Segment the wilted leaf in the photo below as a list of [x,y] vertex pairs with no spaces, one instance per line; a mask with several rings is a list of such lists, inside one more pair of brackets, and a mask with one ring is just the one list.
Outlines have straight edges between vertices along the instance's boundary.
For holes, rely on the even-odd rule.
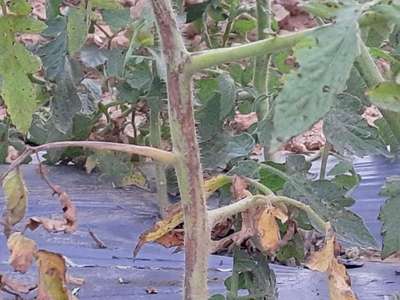
[[59,254],[51,252],[44,250],[39,250],[36,255],[36,259],[39,271],[39,281],[38,300],[69,300],[68,291],[66,285],[66,267],[64,258]]
[[371,102],[377,106],[382,109],[388,110],[396,112],[400,112],[400,85],[395,83],[391,83],[387,82],[388,83],[382,83],[377,86],[371,90],[368,91],[368,95]]
[[10,265],[14,268],[14,270],[19,272],[24,273],[29,269],[32,264],[33,258],[37,250],[37,245],[32,239],[26,238],[23,234],[19,232],[15,232],[9,237],[7,242],[7,246],[11,254],[9,261]]
[[41,225],[43,226],[43,228],[49,232],[58,232],[71,233],[77,230],[77,219],[76,208],[72,201],[67,193],[63,191],[57,186],[59,200],[62,208],[64,220],[45,218],[47,217],[31,217],[26,227],[33,231]]
[[15,280],[9,278],[1,274],[0,275],[0,290],[10,294],[15,295],[27,294],[31,291],[37,288],[37,286],[35,285],[22,283]]
[[[180,203],[178,203],[169,207],[167,216],[163,219],[154,224],[152,228],[146,231],[141,234],[134,250],[134,257],[136,257],[143,245],[150,242],[155,242],[168,247],[180,246],[183,245],[183,230],[173,231],[176,227],[183,223],[183,215]],[[223,175],[219,175],[206,180],[203,188],[207,198],[214,192],[231,181],[229,177]]]
[[351,288],[351,284],[349,276],[344,265],[340,264],[335,256],[335,238],[333,232],[328,232],[327,235],[325,244],[322,249],[316,252],[312,253],[307,262],[306,266],[312,270],[322,272],[326,272],[328,276],[329,284],[329,294],[331,300],[358,300]]
[[[296,46],[294,52],[297,62],[300,66],[298,70],[288,75],[286,84],[274,102],[272,125],[261,124],[259,131],[260,136],[268,136],[272,134],[271,147],[276,148],[279,144],[304,131],[326,114],[334,103],[337,94],[344,90],[354,61],[359,53],[359,33],[357,22],[360,12],[357,5],[350,5],[342,10],[334,24],[316,31]],[[271,138],[260,138],[265,143]],[[262,123],[267,123],[271,120],[266,118]]]
[[381,192],[381,195],[387,197],[387,199],[384,204],[381,208],[379,216],[380,221],[383,223],[381,231],[383,237],[383,241],[382,258],[386,258],[392,254],[400,251],[400,229],[399,231],[400,223],[399,213],[400,209],[400,176],[394,176],[386,179],[386,182]]
[[27,208],[28,192],[26,186],[19,168],[9,173],[6,177],[3,182],[3,188],[5,196],[6,204],[6,213],[5,211],[6,222],[12,226],[16,224],[23,219]]

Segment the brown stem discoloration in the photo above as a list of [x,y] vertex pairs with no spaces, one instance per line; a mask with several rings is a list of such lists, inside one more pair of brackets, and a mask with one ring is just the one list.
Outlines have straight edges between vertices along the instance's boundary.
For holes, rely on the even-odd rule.
[[191,300],[204,300],[208,298],[207,291],[207,275],[210,231],[207,220],[207,212],[203,187],[202,169],[200,163],[199,148],[196,135],[192,98],[192,82],[191,75],[187,68],[190,64],[190,55],[186,50],[181,36],[178,30],[171,6],[168,0],[152,0],[153,8],[161,41],[163,56],[167,69],[167,86],[169,106],[169,119],[174,152],[177,156],[176,169],[183,208],[185,227],[185,266],[184,299]]

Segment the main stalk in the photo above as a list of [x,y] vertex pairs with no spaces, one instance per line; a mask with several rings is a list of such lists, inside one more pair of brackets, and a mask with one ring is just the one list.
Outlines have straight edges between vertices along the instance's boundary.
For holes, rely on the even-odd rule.
[[192,98],[192,74],[187,70],[191,62],[191,58],[185,47],[176,23],[174,14],[169,0],[151,0],[161,42],[162,51],[167,70],[167,83],[169,118],[173,148],[173,151],[177,157],[175,164],[184,216],[185,232],[185,267],[184,290],[184,300],[204,300],[208,299],[207,290],[207,280],[209,241],[209,228],[207,220],[207,210],[204,196],[202,170],[200,161],[199,148],[196,135]]

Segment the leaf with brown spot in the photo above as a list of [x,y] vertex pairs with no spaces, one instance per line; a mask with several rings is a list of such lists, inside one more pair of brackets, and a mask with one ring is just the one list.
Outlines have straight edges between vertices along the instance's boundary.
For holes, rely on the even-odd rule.
[[3,188],[5,196],[6,206],[5,219],[6,223],[12,226],[16,224],[24,218],[27,206],[28,192],[26,186],[19,168],[18,168],[8,174],[3,181]]
[[33,258],[37,250],[37,245],[32,239],[26,238],[23,234],[19,232],[15,232],[8,238],[7,245],[9,250],[11,254],[9,260],[10,265],[14,268],[14,270],[19,272],[24,273],[29,269],[32,264]]
[[275,252],[279,247],[280,242],[281,238],[280,233],[279,226],[276,220],[276,216],[275,215],[274,210],[279,211],[279,209],[273,208],[266,208],[261,214],[258,220],[257,225],[257,229],[260,240],[261,247],[268,252]]
[[68,291],[66,287],[66,267],[64,258],[59,254],[51,252],[44,250],[39,250],[36,254],[36,261],[38,266],[39,272],[39,288],[38,293],[37,300],[68,300],[70,299]]
[[11,279],[4,275],[0,274],[0,290],[5,292],[16,296],[20,296],[22,299],[21,294],[27,294],[31,291],[37,288],[37,285],[21,283],[21,282]]
[[62,207],[64,220],[56,219],[52,219],[44,217],[31,217],[26,227],[33,231],[42,225],[45,230],[52,233],[58,232],[71,233],[76,231],[77,225],[76,208],[72,201],[67,193],[56,187],[59,191],[58,194],[60,203]]
[[329,230],[326,238],[326,242],[322,249],[316,252],[312,253],[306,265],[308,267],[312,270],[323,272],[327,272],[329,283],[329,294],[331,300],[358,300],[351,288],[351,283],[350,278],[346,270],[345,266],[339,263],[335,255],[336,242],[335,241],[335,235]]

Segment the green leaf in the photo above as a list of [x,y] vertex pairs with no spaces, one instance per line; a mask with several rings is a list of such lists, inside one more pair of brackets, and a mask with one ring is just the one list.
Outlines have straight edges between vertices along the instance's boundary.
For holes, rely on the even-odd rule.
[[209,169],[215,169],[220,168],[224,169],[226,166],[232,159],[246,156],[253,150],[255,143],[254,139],[247,133],[245,133],[235,136],[231,136],[227,134],[221,134],[216,136],[211,140],[200,144],[201,151],[202,161],[204,168]]
[[40,68],[40,62],[38,58],[27,51],[23,45],[15,41],[18,33],[39,33],[46,27],[44,23],[26,16],[20,16],[8,15],[0,17],[0,76],[2,77],[1,94],[6,104],[8,113],[9,113],[13,122],[18,129],[23,132],[27,131],[30,125],[32,118],[32,114],[35,110],[37,106],[36,99],[36,90],[28,75],[37,72]]
[[338,1],[332,0],[326,0],[322,1],[318,0],[312,0],[302,4],[305,9],[305,10],[316,16],[324,18],[330,18],[336,16],[338,12],[342,6]]
[[254,19],[236,19],[233,25],[233,31],[235,31],[242,35],[256,28],[257,24],[257,21]]
[[396,112],[400,112],[400,85],[393,83],[389,82],[385,82],[380,84],[367,92],[371,102],[377,106],[382,109]]
[[121,7],[120,3],[116,0],[90,0],[90,4],[94,7],[101,9],[120,9]]
[[296,174],[288,177],[284,189],[284,195],[297,199],[311,206],[315,211],[319,215],[326,220],[331,222],[339,239],[355,246],[368,247],[373,247],[377,244],[374,239],[366,227],[363,221],[359,216],[347,209],[350,206],[354,203],[353,199],[346,196],[347,190],[339,186],[332,182],[326,180],[310,181],[303,175]]
[[235,85],[233,79],[227,75],[220,75],[218,78],[218,88],[211,97],[207,99],[205,104],[197,114],[197,118],[199,122],[199,132],[202,142],[205,142],[211,139],[216,135],[222,132],[223,123],[228,116],[233,113],[235,101]]
[[[272,133],[261,131],[261,135],[272,135],[271,143],[272,149],[276,149],[279,144],[304,131],[326,114],[334,103],[337,93],[344,91],[354,60],[359,54],[359,31],[357,22],[360,12],[357,5],[344,8],[334,24],[317,30],[314,34],[310,35],[295,47],[294,54],[300,67],[287,76],[287,81],[282,90],[274,102],[272,123],[273,127]],[[269,122],[266,118],[263,122]],[[264,137],[263,141],[268,140]]]
[[37,52],[41,59],[44,67],[46,78],[51,81],[54,81],[59,75],[63,74],[65,66],[65,62],[67,53],[67,21],[65,17],[60,16],[47,21],[48,28],[42,33],[42,36],[50,40],[40,46]]
[[48,20],[49,21],[50,21],[60,15],[60,7],[63,1],[64,0],[47,0],[46,3],[46,13]]
[[70,55],[74,54],[82,47],[86,40],[89,28],[89,25],[87,11],[83,6],[78,8],[70,8],[68,16],[67,30],[68,36],[68,51]]
[[381,192],[381,195],[387,197],[387,199],[384,204],[381,208],[379,216],[379,220],[383,223],[381,231],[383,238],[382,258],[385,258],[399,251],[400,249],[400,220],[399,216],[400,206],[400,176],[394,176],[386,179],[386,182]]
[[361,157],[373,154],[380,154],[386,156],[390,156],[376,128],[369,126],[366,120],[359,114],[362,108],[360,100],[350,95],[345,94],[337,95],[337,102],[334,108],[324,117],[323,131],[328,141],[334,146],[335,150],[342,154],[349,152]]
[[31,6],[28,2],[27,0],[12,0],[9,5],[10,11],[18,15],[26,16],[32,11],[32,7]]
[[113,32],[117,32],[124,28],[126,28],[131,21],[132,23],[132,21],[129,9],[108,9],[103,11],[102,10],[103,19],[106,23],[106,24],[110,26],[113,31]]
[[25,215],[27,206],[28,192],[20,170],[16,169],[7,175],[3,182],[3,189],[5,197],[7,224],[14,225],[21,221]]
[[8,154],[8,147],[9,143],[8,138],[8,132],[9,128],[8,124],[1,122],[0,125],[0,163],[3,164],[6,162],[6,158]]
[[353,172],[353,166],[351,162],[345,161],[341,161],[335,165],[328,173],[328,176],[335,176],[351,172]]
[[376,12],[380,14],[385,18],[395,24],[400,25],[400,5],[392,3],[390,4],[378,4],[371,7],[371,10]]

